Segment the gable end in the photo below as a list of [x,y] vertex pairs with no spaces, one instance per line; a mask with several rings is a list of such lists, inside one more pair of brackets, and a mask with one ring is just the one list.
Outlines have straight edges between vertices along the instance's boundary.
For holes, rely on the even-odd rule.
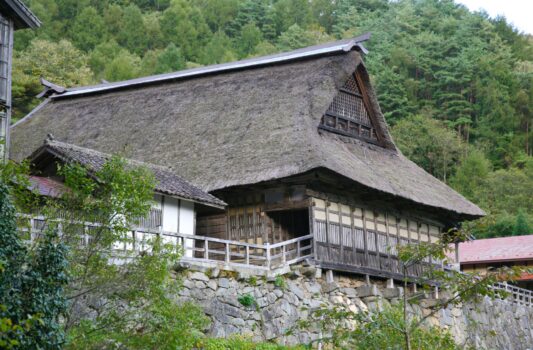
[[324,114],[318,127],[319,129],[350,137],[357,138],[376,145],[384,146],[383,133],[378,123],[371,107],[370,101],[359,69],[349,76],[344,84],[338,91],[333,100]]

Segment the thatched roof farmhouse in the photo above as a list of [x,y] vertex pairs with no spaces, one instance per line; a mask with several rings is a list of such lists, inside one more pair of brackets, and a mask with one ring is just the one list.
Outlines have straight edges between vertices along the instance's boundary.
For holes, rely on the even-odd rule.
[[[386,246],[406,240],[430,240],[461,221],[485,215],[481,209],[403,156],[392,140],[362,59],[364,36],[358,38],[310,47],[286,53],[125,81],[78,88],[57,89],[49,85],[43,103],[12,128],[12,157],[19,160],[31,155],[49,132],[66,142],[108,153],[120,153],[132,159],[167,166],[185,178],[229,204],[226,214],[198,219],[198,233],[253,242],[274,242],[309,233],[315,235],[315,258],[320,262],[345,266],[362,265],[372,270],[396,269],[390,266],[395,254],[387,252],[387,267],[381,259]],[[343,246],[342,252],[352,249],[355,260],[360,237],[365,252],[374,251],[377,261],[371,261],[366,254],[363,262],[334,256],[332,245]],[[217,221],[216,229],[209,223]],[[320,247],[328,247],[327,254]]]

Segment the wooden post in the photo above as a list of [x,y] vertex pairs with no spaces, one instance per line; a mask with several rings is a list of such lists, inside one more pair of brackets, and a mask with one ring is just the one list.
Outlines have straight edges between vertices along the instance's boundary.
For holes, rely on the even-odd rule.
[[375,247],[376,251],[375,251],[377,262],[378,267],[376,268],[381,269],[381,258],[379,245],[379,241],[378,236],[379,238],[378,225],[377,216],[375,210],[373,213],[374,231],[374,235]]
[[366,223],[366,219],[365,210],[367,210],[363,208],[362,211],[363,228],[364,248],[364,262],[365,266],[369,267],[369,261],[368,242],[367,232]]
[[250,250],[248,245],[246,245],[245,250],[245,261],[247,265],[250,265]]
[[339,203],[337,203],[337,207],[338,211],[337,211],[339,223],[339,234],[340,254],[340,262],[344,264],[347,264],[346,260],[344,254],[344,233],[343,216],[344,214],[342,210],[343,204]]
[[399,218],[395,216],[396,237],[397,242],[396,247],[396,257],[398,265],[397,268],[398,268],[397,271],[400,272],[401,272],[403,268],[402,265],[403,265],[400,260],[398,256],[399,248],[401,245],[401,238],[399,221],[400,219]]
[[209,258],[209,254],[208,250],[209,250],[208,244],[208,240],[206,238],[204,241],[204,259],[208,260]]
[[308,209],[309,217],[309,224],[310,232],[312,235],[312,246],[311,251],[315,260],[318,260],[318,245],[315,240],[316,240],[316,232],[315,228],[316,228],[314,217],[314,210],[315,204],[314,200],[311,199],[311,203]]
[[229,243],[226,242],[225,245],[225,251],[226,257],[225,261],[226,263],[230,263],[231,259],[230,258],[230,252]]
[[329,201],[326,201],[325,204],[325,209],[326,225],[325,230],[327,250],[327,261],[331,261],[331,247],[329,237],[329,213],[329,209],[328,209],[330,204]]
[[30,242],[33,242],[34,240],[34,219],[32,216],[30,219],[30,225],[29,229],[30,237]]
[[284,245],[280,248],[282,248],[282,264],[285,265],[286,263],[286,245]]
[[299,258],[301,255],[301,242],[299,239],[297,242],[297,253],[296,258]]
[[388,214],[386,211],[384,216],[385,218],[386,237],[387,253],[387,258],[389,271],[394,272],[392,268],[391,250],[390,243],[390,238]]
[[272,269],[271,268],[271,256],[270,245],[268,242],[265,244],[266,256],[266,261],[268,270]]
[[357,247],[356,249],[357,243],[356,245],[357,236],[355,231],[354,218],[355,212],[355,208],[354,208],[350,206],[349,208],[350,212],[350,229],[352,240],[352,259],[353,265],[357,266]]

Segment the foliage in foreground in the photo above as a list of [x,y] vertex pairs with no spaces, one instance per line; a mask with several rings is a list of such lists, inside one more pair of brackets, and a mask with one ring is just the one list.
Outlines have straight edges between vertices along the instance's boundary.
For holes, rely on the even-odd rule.
[[67,263],[65,246],[58,242],[57,230],[49,229],[45,230],[41,238],[29,249],[22,240],[17,228],[15,209],[11,202],[9,188],[5,182],[6,175],[2,167],[2,179],[0,183],[0,337],[0,348],[11,349],[59,349],[64,340],[64,332],[59,320],[60,316],[64,315],[67,306],[63,291],[67,281],[66,267]]
[[[340,306],[330,309],[324,308],[312,311],[309,319],[298,324],[299,329],[317,328],[325,336],[315,341],[325,343],[340,349],[393,349],[404,350],[419,349],[423,350],[438,349],[453,350],[463,348],[456,344],[450,334],[439,328],[430,324],[430,320],[434,320],[438,312],[449,307],[457,307],[465,303],[477,301],[484,296],[492,298],[507,297],[507,293],[491,288],[495,283],[503,281],[513,281],[520,277],[523,272],[532,273],[533,269],[515,266],[468,274],[453,270],[447,271],[441,269],[439,264],[425,264],[427,261],[442,261],[451,250],[454,241],[464,241],[468,236],[466,232],[452,231],[444,235],[441,240],[433,243],[420,242],[399,247],[398,255],[403,273],[403,295],[400,302],[375,314],[351,312]],[[437,286],[446,293],[430,306],[426,307],[422,315],[416,313],[414,306]],[[410,278],[408,271],[414,267],[425,263],[423,277],[414,281]],[[408,293],[412,282],[420,285],[419,291]]]
[[206,338],[199,341],[196,345],[197,349],[208,350],[302,350],[306,348],[300,346],[292,347],[288,347],[279,345],[272,343],[257,343],[251,341],[245,337],[238,336],[234,336],[226,339],[220,339]]
[[[143,241],[140,254],[123,248],[134,243],[128,226],[147,214],[152,202],[155,181],[152,174],[144,168],[132,166],[119,157],[113,157],[97,172],[90,174],[81,166],[75,164],[63,166],[60,171],[69,189],[60,200],[35,199],[33,193],[28,191],[27,166],[18,167],[11,164],[2,168],[0,192],[0,267],[0,348],[29,349],[97,349],[121,347],[131,349],[192,349],[202,337],[209,321],[198,307],[189,303],[181,303],[173,299],[179,287],[179,279],[172,271],[180,252],[162,244],[159,239]],[[36,210],[47,218],[41,238],[30,243],[21,241],[15,218],[16,210],[26,212]],[[83,228],[82,222],[99,223],[88,230]],[[16,198],[17,210],[8,200],[10,194]],[[121,258],[123,264],[110,264],[114,256]],[[61,244],[56,235],[61,224]],[[20,219],[18,224],[24,227],[24,220]]]
[[[69,257],[69,267],[72,278],[67,290],[70,305],[65,324],[68,338],[66,349],[94,349],[118,347],[132,349],[191,349],[195,341],[202,337],[202,331],[208,326],[208,320],[199,308],[189,303],[179,303],[174,299],[179,287],[178,278],[173,272],[173,267],[181,254],[174,246],[164,245],[158,237],[133,237],[129,227],[147,214],[152,204],[155,181],[153,175],[146,168],[134,166],[115,156],[93,175],[77,164],[63,166],[60,170],[70,191],[66,192],[60,200],[48,204],[49,216],[60,213],[66,220],[63,224],[63,239],[71,245],[71,253]],[[99,223],[89,231],[80,231],[79,222],[95,222]],[[90,236],[84,239],[86,233]]]
[[457,350],[461,348],[455,342],[450,333],[436,326],[413,327],[419,320],[415,318],[407,321],[403,318],[403,307],[402,303],[385,307],[383,311],[371,314],[366,312],[354,313],[341,307],[336,307],[332,309],[322,309],[311,313],[310,320],[301,322],[298,327],[306,329],[316,326],[328,335],[316,341],[336,349],[379,350],[385,349],[390,350],[407,350],[404,337],[405,329],[413,328],[410,342],[412,349],[425,350]]

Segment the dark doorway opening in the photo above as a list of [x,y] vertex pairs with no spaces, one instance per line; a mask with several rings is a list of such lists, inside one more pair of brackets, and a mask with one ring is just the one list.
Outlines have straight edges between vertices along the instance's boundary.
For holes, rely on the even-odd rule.
[[310,233],[309,224],[309,211],[307,207],[303,209],[298,209],[266,212],[269,218],[270,218],[271,224],[268,237],[270,243],[276,243],[307,235]]

